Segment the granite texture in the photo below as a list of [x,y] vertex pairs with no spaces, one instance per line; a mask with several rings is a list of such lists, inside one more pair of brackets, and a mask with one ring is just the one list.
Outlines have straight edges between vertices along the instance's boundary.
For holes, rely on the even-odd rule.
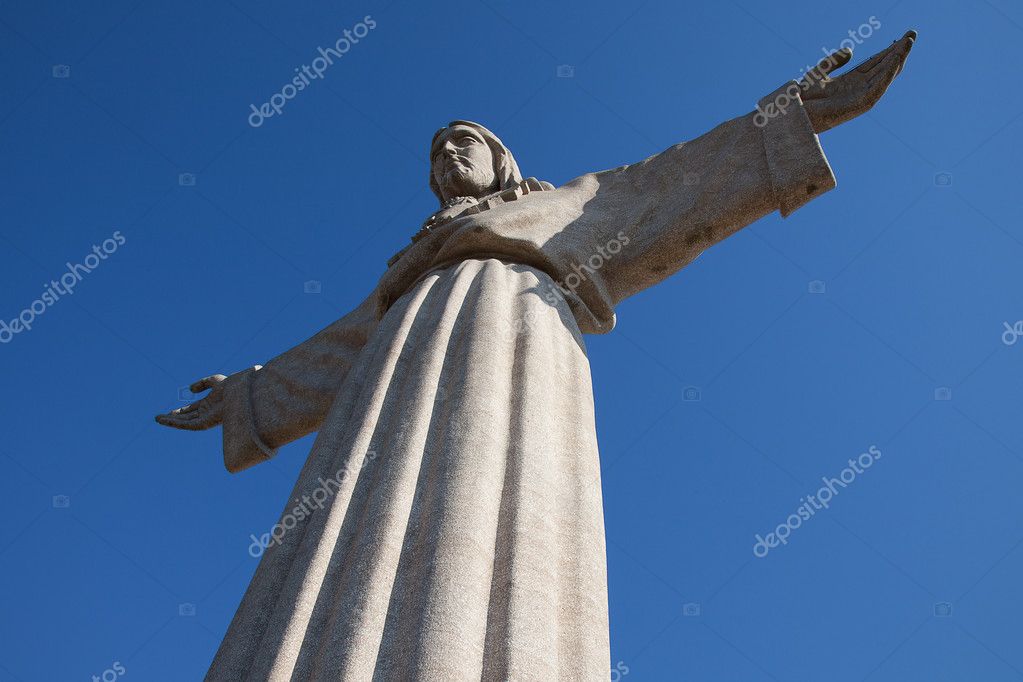
[[760,101],[756,110],[635,164],[581,176],[560,187],[522,175],[510,152],[493,133],[477,123],[457,121],[437,132],[431,144],[431,187],[442,204],[396,256],[363,304],[307,341],[265,363],[231,375],[206,377],[192,388],[211,392],[196,403],[156,418],[163,424],[192,431],[222,425],[224,463],[232,473],[263,462],[281,446],[315,430],[319,433],[265,553],[208,673],[207,680],[606,680],[610,674],[606,567],[600,477],[591,386],[583,334],[611,331],[618,303],[679,271],[708,248],[773,210],[787,215],[836,185],[816,134],[869,109],[900,71],[916,36],[911,32],[863,65],[834,80],[826,75],[849,60],[851,53],[837,52],[801,81],[787,83]]
[[[610,671],[603,525],[590,378],[581,333],[611,330],[616,302],[664,279],[716,242],[774,209],[795,207],[833,187],[834,179],[804,112],[797,109],[759,129],[748,114],[637,164],[581,177],[557,189],[512,185],[504,199],[472,203],[442,218],[400,255],[362,307],[263,367],[230,376],[225,383],[224,456],[232,472],[263,461],[285,443],[319,428],[309,460],[284,512],[339,470],[354,470],[325,504],[284,534],[280,545],[268,547],[207,679],[600,680]],[[586,278],[574,288],[563,286],[573,272]],[[351,467],[370,450],[376,455],[366,466]]]

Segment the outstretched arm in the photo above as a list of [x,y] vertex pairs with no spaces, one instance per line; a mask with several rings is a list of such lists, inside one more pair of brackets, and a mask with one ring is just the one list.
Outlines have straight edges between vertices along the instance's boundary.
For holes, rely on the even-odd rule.
[[[865,112],[877,102],[900,71],[917,36],[912,31],[863,64],[834,79],[828,75],[848,62],[852,55],[847,49],[836,53],[817,66],[800,82],[792,81],[760,100],[755,111],[727,122],[696,139],[678,145],[638,163],[598,173],[587,174],[555,190],[547,201],[560,206],[567,226],[547,241],[543,251],[565,271],[589,262],[594,272],[582,280],[577,291],[593,309],[595,300],[605,305],[605,315],[621,300],[655,284],[681,269],[706,249],[776,209],[785,216],[835,186],[835,179],[816,134]],[[592,258],[607,251],[609,257]]]
[[204,430],[222,424],[224,461],[227,469],[233,473],[270,458],[279,447],[318,429],[348,373],[379,320],[377,296],[375,291],[361,306],[304,342],[271,360],[264,366],[256,366],[228,376],[214,375],[200,380],[190,387],[195,394],[210,389],[208,395],[187,406],[157,416],[156,421],[162,425],[185,430]]

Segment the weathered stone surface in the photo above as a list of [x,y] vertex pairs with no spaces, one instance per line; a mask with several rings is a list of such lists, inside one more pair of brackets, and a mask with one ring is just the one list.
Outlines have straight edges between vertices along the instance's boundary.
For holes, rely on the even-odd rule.
[[222,425],[225,466],[236,472],[272,457],[276,448],[317,429],[320,433],[209,673],[208,680],[602,680],[609,676],[605,547],[590,377],[582,334],[610,331],[618,302],[665,279],[714,244],[775,209],[786,215],[836,185],[816,133],[863,112],[875,103],[899,71],[916,35],[908,35],[880,55],[833,81],[825,75],[849,57],[821,66],[815,82],[789,83],[762,100],[758,109],[636,164],[582,176],[560,187],[521,175],[512,155],[489,130],[461,120],[438,132],[431,147],[431,185],[442,206],[395,258],[362,306],[265,366],[198,381],[194,389],[213,391],[193,405],[157,418],[161,423],[188,430]]

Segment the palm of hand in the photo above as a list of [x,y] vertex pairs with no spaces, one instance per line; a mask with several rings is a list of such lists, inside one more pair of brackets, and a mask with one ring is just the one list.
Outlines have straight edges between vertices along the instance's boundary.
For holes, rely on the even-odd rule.
[[803,103],[815,132],[823,132],[866,112],[877,103],[901,71],[916,39],[916,31],[908,31],[904,36],[860,65],[835,78],[831,78],[829,74],[848,63],[852,56],[851,50],[845,49],[839,50],[823,60],[803,78],[800,84]]

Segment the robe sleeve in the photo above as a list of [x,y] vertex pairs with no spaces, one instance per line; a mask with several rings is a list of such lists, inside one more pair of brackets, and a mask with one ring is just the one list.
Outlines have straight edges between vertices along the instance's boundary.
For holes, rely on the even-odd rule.
[[580,177],[553,191],[575,216],[544,248],[563,262],[572,261],[574,271],[587,281],[583,286],[612,307],[625,298],[660,282],[689,263],[704,250],[775,209],[784,217],[835,186],[835,179],[798,94],[799,86],[794,80],[761,100],[756,111],[724,123],[694,140],[676,145],[639,163]]
[[378,323],[378,298],[375,292],[358,308],[305,341],[266,363],[231,375],[224,381],[223,453],[225,466],[232,474],[273,457],[279,447],[318,429],[355,361]]

